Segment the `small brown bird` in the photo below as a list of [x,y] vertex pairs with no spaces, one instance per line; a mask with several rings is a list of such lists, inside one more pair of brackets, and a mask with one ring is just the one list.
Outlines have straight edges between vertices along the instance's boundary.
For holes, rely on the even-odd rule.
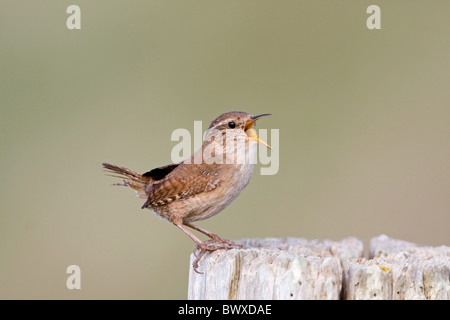
[[[197,273],[198,263],[205,252],[242,246],[241,244],[230,241],[197,226],[191,223],[212,217],[227,207],[242,191],[249,183],[252,175],[254,163],[253,158],[256,154],[257,144],[261,143],[269,148],[267,144],[258,137],[253,127],[256,120],[269,114],[262,114],[254,117],[244,112],[228,112],[213,120],[206,132],[205,139],[201,149],[196,152],[188,159],[180,163],[163,166],[142,174],[119,166],[103,163],[103,167],[122,178],[123,182],[115,185],[128,186],[135,190],[138,196],[147,200],[142,207],[151,209],[159,216],[171,222],[188,235],[196,244],[200,251],[193,264],[193,268]],[[210,240],[202,241],[193,234],[187,227],[194,229],[208,236]]]

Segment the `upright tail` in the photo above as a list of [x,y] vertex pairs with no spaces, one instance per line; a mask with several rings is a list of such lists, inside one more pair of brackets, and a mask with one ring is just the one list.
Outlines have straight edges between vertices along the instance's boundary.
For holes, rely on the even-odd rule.
[[124,186],[128,186],[136,191],[138,197],[146,199],[147,195],[145,191],[147,185],[150,181],[150,178],[144,176],[136,172],[126,168],[114,165],[107,163],[102,163],[103,167],[114,174],[110,176],[117,177],[123,179],[123,182],[114,184],[115,185]]

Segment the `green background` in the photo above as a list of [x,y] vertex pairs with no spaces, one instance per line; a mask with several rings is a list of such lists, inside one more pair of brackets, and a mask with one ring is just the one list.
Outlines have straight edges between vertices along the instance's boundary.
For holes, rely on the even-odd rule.
[[[55,298],[64,299],[119,298],[186,299],[190,255],[195,244],[174,226],[141,209],[142,201],[130,190],[110,186],[116,180],[105,175],[100,163],[111,162],[142,172],[170,162],[170,153],[176,143],[169,140],[175,128],[193,129],[193,120],[204,120],[204,128],[219,114],[236,109],[253,114],[270,113],[274,116],[260,120],[257,128],[280,129],[280,170],[275,176],[261,176],[257,165],[251,184],[226,211],[199,225],[229,239],[256,237],[293,237],[340,239],[353,235],[367,242],[371,237],[382,234],[427,245],[450,245],[450,19],[450,1],[299,1],[229,0],[155,1],[0,1],[0,298]],[[66,8],[72,3],[81,7],[81,30],[66,29]],[[81,290],[66,289],[66,267],[72,264],[81,266]],[[366,29],[366,8],[373,3],[381,7],[381,30]]]

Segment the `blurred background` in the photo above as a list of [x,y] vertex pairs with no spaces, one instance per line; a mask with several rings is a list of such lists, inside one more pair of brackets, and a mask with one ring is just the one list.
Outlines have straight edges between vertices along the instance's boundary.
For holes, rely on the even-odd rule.
[[[256,237],[297,237],[338,240],[355,235],[367,245],[370,238],[381,234],[426,245],[450,245],[450,42],[449,1],[338,1],[265,0],[75,1],[81,7],[81,30],[66,29],[66,9],[73,1],[0,1],[0,299],[47,299],[186,299],[190,256],[195,244],[174,226],[156,217],[151,211],[139,209],[143,202],[131,190],[110,186],[117,180],[106,175],[100,164],[107,161],[142,172],[171,162],[171,132],[177,128],[193,129],[194,120],[203,120],[204,130],[215,117],[227,111],[239,110],[253,114],[273,113],[259,122],[257,128],[280,129],[280,168],[275,176],[260,176],[258,164],[250,186],[224,212],[198,225],[229,239]],[[66,289],[66,268],[73,263],[81,267],[81,290]],[[381,6],[381,30],[366,29],[367,9],[372,3]]]

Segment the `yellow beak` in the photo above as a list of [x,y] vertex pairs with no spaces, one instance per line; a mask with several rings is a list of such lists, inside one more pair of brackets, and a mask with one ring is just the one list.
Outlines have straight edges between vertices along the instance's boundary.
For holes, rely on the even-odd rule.
[[262,114],[260,115],[251,117],[251,121],[250,119],[245,125],[243,130],[246,133],[250,140],[255,140],[259,143],[263,144],[264,145],[268,148],[271,149],[271,148],[267,143],[262,140],[257,136],[256,132],[253,127],[254,123],[260,118],[264,116],[269,116],[272,114]]

